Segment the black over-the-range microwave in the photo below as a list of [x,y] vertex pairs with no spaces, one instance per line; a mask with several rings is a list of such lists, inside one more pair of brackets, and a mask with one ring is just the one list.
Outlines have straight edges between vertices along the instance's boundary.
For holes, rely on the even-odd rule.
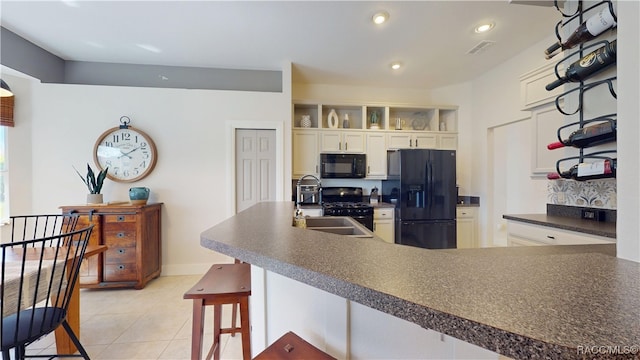
[[364,178],[366,175],[366,154],[349,154],[327,153],[320,153],[320,172],[321,178]]

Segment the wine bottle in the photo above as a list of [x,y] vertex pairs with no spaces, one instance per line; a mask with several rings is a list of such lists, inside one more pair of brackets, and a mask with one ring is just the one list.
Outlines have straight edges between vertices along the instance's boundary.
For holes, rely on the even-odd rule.
[[576,164],[567,170],[559,173],[551,173],[547,174],[547,178],[551,180],[560,178],[571,179],[579,181],[607,178],[612,178],[616,177],[617,167],[617,159],[605,159],[592,162]]
[[608,121],[595,125],[588,126],[575,131],[569,135],[567,139],[549,144],[547,148],[551,150],[568,146],[579,148],[584,148],[616,140],[617,134],[617,121],[612,119],[607,119]]
[[573,63],[567,68],[564,76],[545,86],[546,90],[550,91],[563,84],[569,82],[579,82],[604,69],[610,65],[616,62],[616,44],[617,40],[615,40],[610,43],[586,55],[579,60]]
[[580,25],[564,42],[560,41],[552,45],[544,51],[547,59],[549,59],[557,54],[556,50],[560,49],[563,50],[570,49],[580,44],[593,39],[605,31],[615,26],[616,26],[615,15],[615,8],[613,15],[610,6],[606,6],[596,14],[592,16]]

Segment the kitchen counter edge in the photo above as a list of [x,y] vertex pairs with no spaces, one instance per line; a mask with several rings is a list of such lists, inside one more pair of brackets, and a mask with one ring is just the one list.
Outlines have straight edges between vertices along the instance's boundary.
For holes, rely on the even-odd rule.
[[505,214],[502,218],[509,220],[516,221],[555,228],[565,230],[612,238],[614,242],[616,238],[616,222],[599,222],[562,216],[556,216],[544,214]]
[[[347,243],[342,236],[291,227],[292,204],[273,202],[258,204],[201,233],[202,246],[402,319],[516,359],[580,359],[585,357],[577,352],[579,346],[612,341],[611,334],[615,334],[615,345],[632,345],[640,331],[637,318],[640,313],[640,287],[637,280],[640,264],[615,258],[615,244],[593,245],[444,250],[436,251],[353,238]],[[585,304],[561,308],[563,312],[550,317],[548,307],[541,307],[539,302],[551,302],[559,296],[566,299],[582,295]],[[403,266],[423,267],[413,271],[411,277],[417,280],[398,285],[396,281],[371,284],[372,279],[387,275],[394,280],[403,275]],[[608,282],[600,278],[616,274],[623,283],[614,294],[603,288]],[[425,274],[449,273],[454,281],[462,281],[459,291],[440,279]],[[518,276],[528,276],[527,284],[504,280],[514,275],[510,269],[518,269]],[[496,277],[478,278],[477,273],[492,266]],[[363,252],[372,257],[365,265],[353,260]],[[626,302],[623,310],[612,309],[611,298]],[[554,272],[569,272],[568,266],[573,267],[569,276],[548,276]],[[490,299],[501,298],[500,306],[486,298],[485,294],[493,294]],[[598,288],[576,288],[576,284],[585,283]],[[600,322],[583,320],[599,315]],[[618,358],[615,354],[601,358]]]

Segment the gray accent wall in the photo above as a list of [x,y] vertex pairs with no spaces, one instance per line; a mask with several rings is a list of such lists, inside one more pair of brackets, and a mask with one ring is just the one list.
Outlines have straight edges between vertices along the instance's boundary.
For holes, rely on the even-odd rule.
[[65,66],[65,82],[71,84],[108,85],[171,88],[196,89],[272,92],[282,92],[282,71],[224,69],[130,64],[66,61]]
[[28,41],[3,27],[0,27],[0,64],[39,79],[44,83],[58,83],[92,85],[100,85],[191,89],[270,92],[282,93],[283,89],[283,78],[282,71],[270,70],[255,70],[168,66],[154,65],[90,62],[65,60]]
[[65,60],[55,55],[32,43],[3,27],[0,27],[0,63],[3,65],[48,83],[64,83],[64,74]]

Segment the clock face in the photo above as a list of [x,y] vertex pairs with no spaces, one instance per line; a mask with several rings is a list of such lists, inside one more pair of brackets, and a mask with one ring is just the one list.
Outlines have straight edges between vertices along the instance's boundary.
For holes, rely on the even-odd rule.
[[139,180],[148,175],[154,168],[157,158],[156,148],[151,138],[143,132],[129,126],[125,128],[116,127],[108,130],[99,137],[94,147],[94,159],[97,165],[102,169],[109,168],[107,175],[111,180],[123,182],[131,182]]

